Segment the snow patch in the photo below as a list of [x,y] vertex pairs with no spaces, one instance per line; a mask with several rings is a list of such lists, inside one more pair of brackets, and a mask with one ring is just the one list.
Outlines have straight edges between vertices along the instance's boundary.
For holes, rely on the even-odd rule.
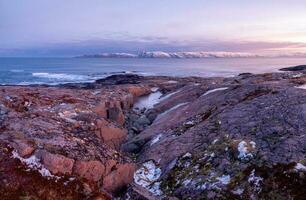
[[162,135],[163,134],[158,134],[157,136],[153,138],[150,144],[150,146],[154,145],[156,143],[161,139]]
[[243,188],[237,188],[237,189],[232,191],[233,194],[238,195],[239,195],[239,196],[243,194],[244,190]]
[[263,178],[258,176],[255,176],[255,170],[254,168],[249,176],[248,181],[248,182],[253,185],[254,189],[255,192],[260,193],[261,191],[261,185],[263,181]]
[[168,94],[164,96],[159,99],[160,102],[165,100],[174,95],[182,91],[180,90],[182,89],[178,90],[174,92]]
[[207,95],[218,91],[222,91],[228,89],[228,87],[221,87],[223,88],[218,88],[210,90],[201,95],[201,97],[202,97]]
[[172,111],[178,108],[187,104],[189,103],[187,102],[183,103],[181,103],[165,111],[157,116],[155,120],[156,120],[156,121],[160,119],[167,114]]
[[51,178],[55,178],[57,179],[62,178],[57,176],[52,175],[50,171],[43,166],[40,162],[40,159],[39,159],[34,155],[28,158],[23,158],[18,154],[16,150],[15,150],[11,153],[13,154],[12,157],[17,159],[21,161],[21,162],[25,164],[31,169],[36,170],[44,177]]
[[156,166],[153,160],[152,160],[142,164],[142,167],[137,170],[134,174],[134,181],[136,184],[141,186],[145,188],[151,192],[153,194],[158,196],[162,194],[162,192],[160,189],[160,182],[157,182],[161,175],[161,169]]
[[165,83],[171,84],[175,84],[179,82],[178,81],[170,80]]
[[222,176],[217,178],[218,181],[224,185],[225,185],[229,184],[231,179],[229,175],[222,175]]
[[299,86],[295,87],[301,89],[306,89],[306,84]]
[[293,78],[298,78],[303,76],[303,74],[301,73],[296,74],[292,75]]
[[[252,153],[250,153],[248,149],[248,145],[247,142],[243,141],[241,141],[238,145],[238,151],[239,153],[238,158],[241,160],[247,160],[245,161],[252,159],[254,157]],[[256,147],[256,143],[251,141],[250,143],[253,149],[254,148]]]
[[306,171],[306,166],[300,163],[297,163],[295,167],[296,170],[301,171]]

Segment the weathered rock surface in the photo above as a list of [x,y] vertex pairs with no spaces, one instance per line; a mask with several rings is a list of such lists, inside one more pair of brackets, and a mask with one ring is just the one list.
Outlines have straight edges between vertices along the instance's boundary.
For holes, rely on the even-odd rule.
[[[110,86],[103,84],[92,83],[94,86],[84,89],[80,86],[73,85],[57,87],[29,86],[25,87],[17,86],[2,86],[0,92],[0,139],[2,146],[3,156],[1,168],[1,199],[17,199],[21,198],[32,199],[78,199],[85,199],[98,197],[109,198],[113,195],[120,194],[122,189],[126,188],[128,184],[132,182],[135,169],[135,165],[133,161],[119,151],[121,144],[126,140],[127,131],[124,127],[125,118],[124,113],[131,108],[138,95],[147,93],[151,88],[147,85],[134,85]],[[24,186],[25,181],[34,183],[38,179],[37,186]],[[39,184],[45,184],[39,189],[35,189]],[[16,167],[10,168],[16,163]]]
[[[190,77],[186,78],[123,76],[114,76],[94,83],[78,84],[70,84],[54,87],[32,86],[0,86],[0,199],[142,199],[146,200],[169,199],[299,199],[305,198],[306,148],[306,74],[300,72],[273,73],[257,75],[246,73],[230,78],[204,78]],[[152,101],[140,103],[150,107],[138,109],[132,106],[139,101]],[[153,95],[152,98],[137,98],[144,95]]]
[[[161,199],[169,197],[182,199],[303,199],[306,194],[305,190],[306,182],[305,176],[306,130],[306,75],[298,73],[276,73],[259,75],[245,74],[233,78],[209,80],[205,78],[205,84],[201,82],[194,83],[190,82],[183,87],[171,89],[152,110],[144,112],[148,115],[153,112],[157,116],[151,125],[128,141],[123,147],[126,150],[138,154],[138,164],[149,173],[136,173],[135,181],[140,185],[145,188],[155,197]],[[151,183],[137,181],[143,176]],[[130,191],[134,197],[136,189]],[[151,159],[155,164],[147,164]]]

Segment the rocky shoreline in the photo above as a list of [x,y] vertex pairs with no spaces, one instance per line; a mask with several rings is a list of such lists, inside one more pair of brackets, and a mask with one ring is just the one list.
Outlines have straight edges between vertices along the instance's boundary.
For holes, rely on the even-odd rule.
[[172,199],[304,199],[306,195],[305,187],[306,158],[306,69],[300,68],[291,72],[260,74],[256,75],[247,73],[232,78],[166,77],[145,77],[134,75],[116,75],[91,83],[69,84],[54,87],[42,86],[0,86],[0,199]]

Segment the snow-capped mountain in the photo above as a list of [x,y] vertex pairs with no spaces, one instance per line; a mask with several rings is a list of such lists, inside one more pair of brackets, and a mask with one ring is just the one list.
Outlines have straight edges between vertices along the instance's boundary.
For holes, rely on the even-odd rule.
[[80,57],[87,58],[183,58],[189,58],[187,59],[196,58],[246,58],[267,57],[306,57],[306,53],[281,54],[273,55],[263,55],[250,53],[238,52],[207,52],[203,51],[195,52],[169,52],[157,51],[147,52],[145,51],[138,54],[124,53],[106,53],[91,55],[85,55]]

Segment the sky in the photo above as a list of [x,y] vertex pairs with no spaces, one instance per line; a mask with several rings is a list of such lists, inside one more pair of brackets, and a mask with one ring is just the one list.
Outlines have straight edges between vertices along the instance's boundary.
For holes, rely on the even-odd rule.
[[0,0],[0,56],[58,56],[75,55],[108,52],[128,52],[133,53],[141,51],[222,51],[270,53],[306,52],[306,0],[300,0],[185,0],[44,0]]

